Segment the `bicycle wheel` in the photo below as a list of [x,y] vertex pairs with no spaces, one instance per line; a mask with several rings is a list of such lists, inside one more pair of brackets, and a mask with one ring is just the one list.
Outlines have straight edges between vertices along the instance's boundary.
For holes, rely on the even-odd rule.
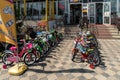
[[72,61],[75,62],[76,61],[75,58],[78,52],[78,49],[73,49],[72,54]]
[[62,42],[63,39],[63,37],[62,33],[59,33],[59,38]]
[[11,53],[4,53],[2,57],[2,62],[7,65],[12,65],[14,63],[12,61],[6,60],[9,58],[15,56]]
[[36,60],[36,55],[30,52],[31,53],[25,53],[23,57],[23,60],[25,64],[29,66],[30,65],[34,64]]
[[41,53],[38,51],[36,51],[35,55],[36,53],[36,61],[39,61],[41,57]]
[[88,61],[89,63],[95,65],[93,66],[98,66],[100,63],[100,57],[96,54],[92,53],[94,54],[90,54]]

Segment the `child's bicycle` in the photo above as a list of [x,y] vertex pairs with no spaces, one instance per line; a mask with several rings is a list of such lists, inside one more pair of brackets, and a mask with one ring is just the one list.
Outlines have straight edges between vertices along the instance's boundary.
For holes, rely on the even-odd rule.
[[17,47],[12,46],[12,48],[11,46],[9,50],[5,50],[3,53],[5,54],[2,56],[2,62],[6,65],[10,65],[14,63],[14,62],[18,62],[22,60],[26,65],[33,65],[31,64],[35,63],[36,59],[36,55],[34,53],[33,55],[32,48],[32,44],[30,43],[26,43],[24,39],[23,40],[19,40],[24,43],[24,45],[21,49],[20,47],[18,51],[17,48]]
[[88,45],[83,47],[85,51],[85,53],[84,53],[77,48],[78,44],[78,41],[76,41],[74,48],[72,51],[72,61],[75,62],[76,57],[79,52],[80,54],[80,61],[87,61],[90,65],[91,68],[96,68],[94,67],[100,64],[100,59],[98,53],[97,54],[96,49],[92,48],[91,49],[89,45],[88,47]]

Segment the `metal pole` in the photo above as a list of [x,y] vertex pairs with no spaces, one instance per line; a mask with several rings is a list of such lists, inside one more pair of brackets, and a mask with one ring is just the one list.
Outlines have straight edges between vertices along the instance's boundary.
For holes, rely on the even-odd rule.
[[46,28],[47,26],[47,32],[49,30],[48,23],[48,0],[46,0],[46,8],[45,19],[47,23]]
[[24,0],[24,16],[26,16],[26,0]]
[[54,19],[55,18],[54,13],[55,15],[54,10],[54,0],[52,2],[52,19]]

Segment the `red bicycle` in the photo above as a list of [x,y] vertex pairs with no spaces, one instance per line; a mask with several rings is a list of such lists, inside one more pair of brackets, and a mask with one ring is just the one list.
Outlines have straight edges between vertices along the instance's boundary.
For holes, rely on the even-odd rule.
[[85,51],[86,49],[85,53],[84,53],[77,48],[78,44],[77,46],[78,42],[79,41],[76,41],[74,49],[72,51],[72,61],[76,62],[75,61],[75,58],[78,52],[79,54],[80,52],[80,57],[82,61],[87,61],[90,65],[91,68],[93,68],[98,65],[100,64],[100,59],[98,54],[95,49],[90,46],[86,46],[85,49],[86,47]]

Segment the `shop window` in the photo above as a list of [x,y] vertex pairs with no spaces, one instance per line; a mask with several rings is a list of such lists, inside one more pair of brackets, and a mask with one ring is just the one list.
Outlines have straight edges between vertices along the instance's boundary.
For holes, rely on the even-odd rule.
[[44,2],[41,2],[41,11],[40,11],[42,15],[45,15],[45,9],[46,11],[45,4]]
[[65,2],[63,1],[60,2],[59,0],[58,5],[58,15],[63,15],[65,10]]
[[16,20],[19,20],[20,14],[20,4],[19,2],[17,6],[15,2],[14,4],[15,16]]
[[104,17],[104,23],[108,23],[109,25],[109,17]]
[[119,5],[118,6],[119,12],[118,12],[120,15],[120,0],[119,1]]
[[70,0],[70,2],[79,2],[79,0]]
[[87,0],[83,0],[83,3],[87,3],[89,1]]
[[105,0],[90,0],[93,2],[103,2]]
[[54,4],[54,14],[56,14],[56,1]]

